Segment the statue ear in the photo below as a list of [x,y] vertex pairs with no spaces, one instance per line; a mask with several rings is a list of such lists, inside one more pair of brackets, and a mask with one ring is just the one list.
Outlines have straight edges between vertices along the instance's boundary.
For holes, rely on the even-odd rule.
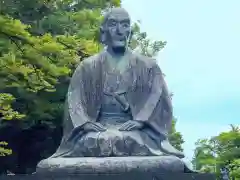
[[105,45],[106,41],[106,35],[105,31],[103,27],[100,27],[100,42]]

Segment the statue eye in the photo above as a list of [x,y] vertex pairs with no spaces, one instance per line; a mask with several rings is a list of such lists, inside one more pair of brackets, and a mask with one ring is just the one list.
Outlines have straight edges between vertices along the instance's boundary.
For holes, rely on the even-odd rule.
[[108,25],[109,27],[113,27],[117,25],[117,22],[115,21],[109,21]]
[[122,26],[125,28],[127,28],[131,26],[127,23],[123,23]]

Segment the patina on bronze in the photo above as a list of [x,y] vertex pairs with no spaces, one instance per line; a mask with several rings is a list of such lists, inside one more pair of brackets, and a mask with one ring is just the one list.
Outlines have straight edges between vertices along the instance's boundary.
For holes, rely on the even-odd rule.
[[66,126],[63,140],[59,148],[53,157],[93,157],[126,156],[150,156],[173,155],[181,158],[185,156],[173,147],[167,139],[168,133],[171,128],[172,116],[172,105],[162,73],[159,67],[153,59],[136,54],[129,50],[128,45],[131,35],[130,17],[124,9],[120,8],[113,8],[105,17],[101,29],[101,40],[106,45],[106,49],[98,54],[85,60],[79,64],[72,78],[67,97],[65,126]]
[[[142,174],[151,173],[193,172],[181,159],[184,155],[173,147],[168,140],[168,133],[171,129],[172,117],[172,106],[171,101],[163,75],[155,60],[133,52],[127,47],[131,37],[130,17],[127,12],[121,8],[113,8],[110,12],[106,14],[103,22],[100,28],[101,34],[101,41],[106,47],[102,52],[86,59],[79,64],[72,77],[67,96],[65,112],[64,131],[64,135],[60,147],[53,156],[40,162],[37,169],[37,173],[66,174],[90,174],[97,178],[99,173],[136,173],[140,179]],[[131,178],[127,174],[126,179]],[[105,178],[111,179],[111,175]]]

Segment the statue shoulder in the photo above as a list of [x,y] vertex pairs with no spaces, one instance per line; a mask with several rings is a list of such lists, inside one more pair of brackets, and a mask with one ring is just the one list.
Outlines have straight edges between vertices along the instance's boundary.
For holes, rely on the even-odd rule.
[[138,63],[143,64],[144,67],[149,69],[154,68],[156,67],[160,69],[159,65],[157,63],[156,59],[152,58],[153,57],[149,57],[139,54],[135,54],[136,58],[138,62]]
[[101,53],[94,55],[87,58],[82,61],[78,64],[78,67],[84,68],[84,69],[88,68],[88,69],[90,68],[91,69],[96,67],[97,61],[98,63],[101,59],[100,56],[101,58]]
[[100,60],[100,53],[95,55],[94,55],[87,58],[80,62],[80,64],[82,64],[84,66],[88,66],[94,64],[98,61]]

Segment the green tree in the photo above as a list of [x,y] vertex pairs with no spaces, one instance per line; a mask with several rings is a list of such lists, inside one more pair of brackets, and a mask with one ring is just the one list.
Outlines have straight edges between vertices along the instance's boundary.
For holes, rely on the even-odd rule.
[[5,147],[9,144],[8,143],[4,141],[0,141],[0,157],[10,155],[12,154],[12,150]]
[[140,21],[139,21],[135,23],[134,22],[132,29],[133,29],[133,33],[132,40],[130,44],[130,46],[133,50],[142,54],[149,57],[156,57],[159,52],[166,46],[167,42],[165,41],[153,41],[147,37],[147,33],[145,32],[141,32],[140,27]]
[[196,169],[199,170],[213,172],[217,173],[219,175],[221,166],[222,167],[227,167],[230,171],[230,173],[231,177],[236,179],[240,178],[240,131],[239,127],[232,125],[231,126],[231,130],[227,132],[223,132],[216,136],[208,139],[199,140],[196,144],[195,155],[193,159],[193,163]]
[[172,124],[172,128],[170,134],[169,139],[172,145],[177,149],[181,151],[183,151],[183,149],[182,145],[184,142],[182,134],[176,130],[176,124],[177,120],[175,119],[173,119]]
[[198,140],[195,144],[196,145],[194,158],[193,159],[193,164],[195,168],[195,169],[206,172],[215,172],[216,170],[216,157],[215,147],[211,140],[207,139],[200,139],[202,140]]
[[[1,37],[0,42],[2,42],[0,46],[1,51],[0,62],[0,77],[1,91],[5,93],[1,95],[2,104],[8,104],[5,106],[9,109],[13,109],[21,114],[24,119],[31,120],[39,120],[43,119],[52,120],[51,115],[47,113],[52,110],[56,113],[57,109],[59,106],[58,101],[54,101],[54,95],[56,90],[56,86],[66,79],[66,78],[71,73],[70,69],[73,65],[76,58],[76,50],[67,48],[60,43],[58,43],[58,39],[67,40],[73,44],[78,44],[74,39],[75,38],[58,36],[59,37],[53,37],[49,34],[45,34],[44,36],[32,36],[28,30],[29,26],[23,24],[18,20],[13,19],[7,16],[2,15],[0,18],[0,33]],[[2,113],[4,119],[9,119],[9,114],[8,117]]]

